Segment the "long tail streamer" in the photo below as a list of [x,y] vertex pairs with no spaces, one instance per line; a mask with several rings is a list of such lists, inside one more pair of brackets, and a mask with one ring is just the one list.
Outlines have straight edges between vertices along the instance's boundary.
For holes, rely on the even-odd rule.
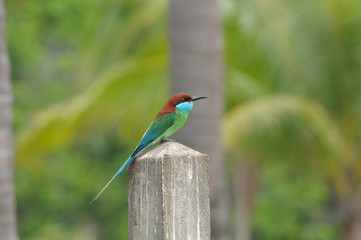
[[90,203],[91,204],[99,198],[100,196],[108,186],[114,179],[116,176],[121,174],[121,173],[124,169],[131,161],[134,157],[130,156],[127,160],[116,173],[111,179],[103,188],[94,198]]

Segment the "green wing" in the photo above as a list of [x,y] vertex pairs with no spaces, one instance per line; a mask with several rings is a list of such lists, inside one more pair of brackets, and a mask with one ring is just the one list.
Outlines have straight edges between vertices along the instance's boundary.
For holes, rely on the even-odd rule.
[[135,156],[142,150],[148,146],[156,140],[162,137],[162,136],[166,131],[168,129],[174,124],[175,120],[175,113],[173,112],[171,113],[165,113],[161,115],[151,123],[147,130],[144,134],[138,145],[134,151],[131,156],[133,157]]

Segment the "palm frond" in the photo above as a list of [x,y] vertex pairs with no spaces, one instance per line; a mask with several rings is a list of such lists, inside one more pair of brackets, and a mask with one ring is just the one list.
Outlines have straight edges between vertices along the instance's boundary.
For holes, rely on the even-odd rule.
[[[326,111],[319,105],[315,103],[295,95],[271,95],[242,103],[227,113],[224,117],[222,125],[224,145],[228,154],[234,159],[249,154],[261,156],[265,159],[269,158],[288,159],[295,157],[302,159],[307,163],[307,159],[314,160],[316,155],[325,160],[323,166],[335,167],[335,163],[339,163],[339,161],[345,159],[346,147],[343,139],[337,127],[333,122]],[[278,151],[281,147],[282,151]]]
[[19,134],[16,139],[16,150],[17,160],[22,161],[30,160],[35,158],[40,154],[44,153],[56,147],[62,146],[69,143],[75,135],[93,131],[91,127],[105,125],[112,121],[116,121],[122,136],[129,141],[134,141],[139,137],[140,129],[145,129],[154,116],[162,101],[166,98],[167,86],[164,65],[165,67],[165,60],[163,56],[156,57],[124,63],[115,65],[96,81],[92,84],[87,89],[72,100],[62,102],[39,113],[34,118]]
[[228,66],[227,69],[225,79],[225,87],[227,103],[227,109],[231,109],[234,105],[238,103],[249,99],[266,95],[268,91],[265,86],[259,83],[253,77],[246,73],[234,68]]
[[89,44],[85,48],[85,57],[82,61],[81,68],[81,73],[83,77],[89,78],[103,71],[105,67],[111,65],[115,62],[123,61],[131,56],[135,56],[144,46],[148,47],[152,45],[155,38],[164,45],[166,41],[165,26],[161,16],[165,16],[165,12],[166,6],[165,1],[161,0],[150,3],[143,2],[139,7],[135,2],[131,14],[122,14],[128,17],[123,20],[119,14],[119,9],[110,10],[111,12],[98,22],[100,22],[98,29],[93,34],[95,36],[93,41],[89,41]]

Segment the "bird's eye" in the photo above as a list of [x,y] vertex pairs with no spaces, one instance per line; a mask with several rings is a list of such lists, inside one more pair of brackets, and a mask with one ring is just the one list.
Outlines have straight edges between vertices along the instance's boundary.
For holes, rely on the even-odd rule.
[[176,103],[176,105],[182,103],[186,102],[190,99],[186,98],[183,98],[179,99]]

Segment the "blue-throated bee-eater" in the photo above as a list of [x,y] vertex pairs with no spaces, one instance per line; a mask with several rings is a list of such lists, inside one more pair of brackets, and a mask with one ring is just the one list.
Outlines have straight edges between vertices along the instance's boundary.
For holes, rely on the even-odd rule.
[[154,120],[150,125],[144,134],[139,143],[133,152],[120,168],[105,186],[95,197],[91,202],[91,203],[99,198],[99,197],[108,186],[114,179],[117,175],[121,174],[124,169],[134,158],[138,156],[146,149],[162,140],[166,140],[166,138],[170,136],[183,126],[188,116],[189,112],[193,106],[193,102],[208,97],[191,97],[190,95],[183,93],[179,93],[170,97],[166,103],[156,116]]

